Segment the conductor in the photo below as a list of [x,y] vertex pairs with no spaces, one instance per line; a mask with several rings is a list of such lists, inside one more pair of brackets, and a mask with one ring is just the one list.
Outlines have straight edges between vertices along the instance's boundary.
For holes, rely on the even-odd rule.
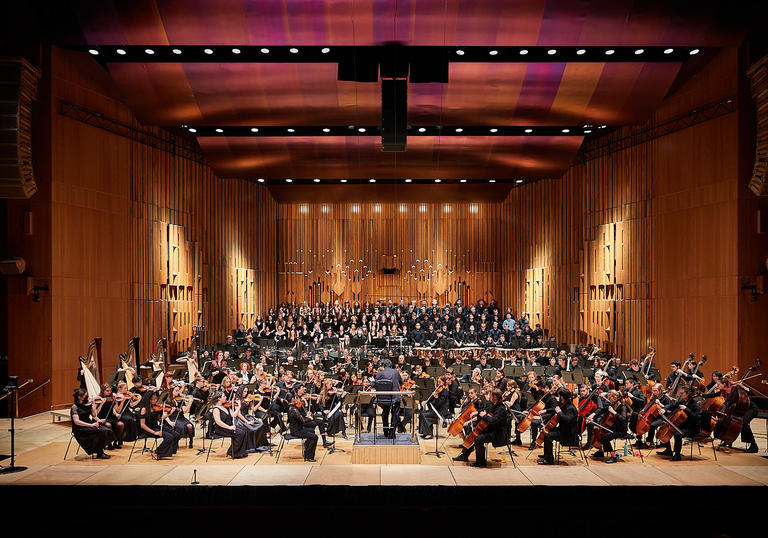
[[[397,425],[398,424],[401,399],[401,395],[381,395],[376,397],[377,404],[382,408],[382,421],[385,438],[394,439]],[[374,384],[376,391],[400,391],[402,378],[399,372],[392,368],[392,363],[388,358],[382,361],[383,370],[376,375]],[[390,412],[392,422],[390,427]]]

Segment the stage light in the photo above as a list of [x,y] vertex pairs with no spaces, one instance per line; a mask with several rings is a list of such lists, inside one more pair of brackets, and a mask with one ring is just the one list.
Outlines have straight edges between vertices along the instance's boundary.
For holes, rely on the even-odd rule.
[[319,183],[320,181],[320,179],[318,178],[314,178],[314,180],[312,180],[316,183]]
[[145,53],[149,55],[153,55],[155,50],[148,48],[146,50],[145,48]]
[[567,128],[563,129],[562,130],[563,133],[568,133],[570,130]]
[[173,48],[175,49],[172,49],[172,53],[176,55],[180,55],[182,54],[182,50],[177,48]]
[[376,181],[376,179],[372,178],[370,180],[369,178],[369,183],[375,183]]
[[524,180],[522,179],[518,179],[517,178],[516,183],[519,184],[523,183]]
[[692,50],[688,53],[691,55],[695,55],[699,53],[700,52],[698,48]]
[[89,52],[90,54],[95,56],[99,54],[99,51],[95,49],[89,49]]
[[460,183],[465,183],[468,181],[465,179],[460,179]]
[[326,54],[330,52],[330,49],[328,47],[324,47],[326,48],[321,49],[321,53]]
[[639,55],[640,55],[644,53],[644,49],[641,48],[634,51],[634,54]]
[[547,52],[548,55],[555,55],[557,52],[557,50],[555,49],[549,49]]
[[583,133],[588,134],[592,132],[591,129],[587,129],[583,131],[585,132]]
[[188,130],[190,131],[188,132],[195,133],[198,131],[194,128],[189,128]]
[[609,49],[605,51],[606,56],[607,55],[612,55],[616,52],[615,51],[614,49]]
[[330,131],[330,129],[328,128],[323,128],[322,131],[326,133],[329,133]]
[[343,183],[347,183],[347,179],[341,179],[340,182]]
[[411,183],[412,181],[412,179],[408,178],[409,179],[405,179],[406,184],[407,183]]
[[490,181],[489,179],[489,183],[495,183],[496,181],[495,179],[491,179]]
[[287,183],[291,183],[294,181],[290,178],[286,178],[285,181]]
[[526,49],[521,49],[519,52],[520,55],[526,55],[528,54],[528,50]]
[[399,208],[400,212],[406,212],[407,210],[407,206],[405,204],[401,204]]
[[261,47],[260,52],[264,54],[267,54],[271,51],[267,48],[262,48]]
[[664,50],[664,54],[668,54],[672,53],[674,49],[672,48],[668,48]]
[[607,125],[602,125],[598,128],[603,129],[607,127]]
[[203,52],[208,55],[212,55],[213,54],[213,50],[209,48],[205,48]]
[[256,180],[260,183],[264,183],[265,182],[264,178],[259,178]]
[[457,128],[456,127],[455,132],[459,133],[463,132],[463,129],[461,128]]
[[463,50],[462,49],[458,49],[457,51],[456,49],[456,54],[462,56],[465,54]]
[[295,131],[295,129],[291,128],[289,128],[288,127],[287,132],[292,133],[296,132]]
[[495,133],[499,130],[496,128],[491,128],[490,131],[491,133]]
[[233,48],[232,51],[233,54],[240,54],[241,52],[241,50],[237,48]]
[[422,127],[417,130],[421,133],[422,133],[426,131],[426,128]]
[[259,129],[254,127],[250,129],[251,132],[256,133],[260,130]]
[[441,181],[441,179],[435,179],[434,182],[436,183],[440,183]]
[[117,54],[121,55],[121,56],[126,54],[126,51],[123,49],[117,48],[119,49],[116,49]]
[[523,132],[528,133],[532,133],[534,129],[528,128]]
[[489,53],[491,56],[494,56],[498,54],[498,51],[497,50],[493,50],[489,51]]
[[223,133],[223,129],[219,128],[217,128],[214,130],[218,133]]
[[577,56],[578,55],[583,55],[587,52],[586,51],[585,49],[580,49],[576,51]]
[[421,204],[419,208],[419,211],[422,213],[426,212],[426,205],[422,204]]
[[366,132],[366,129],[361,127],[362,128],[358,128],[358,131],[362,133]]
[[291,48],[290,47],[289,52],[293,54],[296,54],[300,51],[296,48]]

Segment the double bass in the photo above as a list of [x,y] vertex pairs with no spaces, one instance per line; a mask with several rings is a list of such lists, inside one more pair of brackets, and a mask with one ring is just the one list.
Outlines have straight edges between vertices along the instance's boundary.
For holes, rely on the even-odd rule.
[[[725,400],[725,409],[723,412],[723,416],[718,422],[714,429],[714,437],[722,441],[722,443],[729,444],[736,440],[742,428],[744,415],[750,407],[750,402],[747,390],[741,382],[737,381],[733,385]],[[750,372],[759,368],[761,364],[760,359],[756,359],[755,364],[748,369],[742,379],[747,376]]]

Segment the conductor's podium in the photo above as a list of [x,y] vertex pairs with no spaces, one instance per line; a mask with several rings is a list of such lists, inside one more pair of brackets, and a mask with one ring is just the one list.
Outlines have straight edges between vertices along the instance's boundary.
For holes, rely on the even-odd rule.
[[410,429],[409,433],[396,433],[394,439],[388,438],[384,435],[383,428],[378,426],[379,420],[378,405],[377,409],[377,415],[374,421],[373,433],[368,433],[361,430],[362,421],[359,412],[361,404],[375,404],[375,397],[387,395],[402,395],[402,408],[414,409],[414,403],[413,392],[381,391],[377,392],[357,392],[355,396],[358,412],[358,417],[352,453],[352,464],[419,464],[421,460],[421,452],[418,440],[413,429],[414,419],[409,424]]

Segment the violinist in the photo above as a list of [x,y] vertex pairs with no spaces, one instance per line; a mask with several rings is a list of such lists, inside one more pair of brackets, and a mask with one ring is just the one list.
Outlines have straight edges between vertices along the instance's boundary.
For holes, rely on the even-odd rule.
[[247,441],[248,431],[242,424],[238,424],[236,420],[236,415],[240,413],[238,404],[230,404],[222,391],[216,391],[211,395],[212,413],[212,418],[214,426],[214,433],[219,436],[231,438],[232,440],[230,447],[227,452],[227,456],[231,456],[235,459],[247,457]]
[[[364,417],[368,417],[366,432],[370,433],[373,420],[375,418],[376,412],[374,401],[372,399],[370,403],[360,404],[360,421]],[[363,377],[362,385],[359,390],[363,392],[371,392],[373,388],[371,384],[371,379],[368,377]],[[363,425],[359,425],[360,429]]]
[[449,403],[449,397],[446,385],[447,381],[447,376],[441,376],[436,379],[436,388],[424,404],[424,409],[420,412],[419,433],[423,439],[430,439],[433,437],[432,432],[432,428],[439,420],[438,414],[445,419],[448,415],[449,411],[448,407]]
[[[633,378],[626,378],[622,392],[625,399],[625,403],[629,404],[629,410],[631,414],[629,418],[629,427],[630,431],[636,434],[637,430],[637,422],[639,415],[646,406],[647,400],[641,389],[637,385]],[[637,436],[637,441],[641,441],[641,436]]]
[[193,449],[193,442],[195,435],[195,430],[194,426],[184,414],[189,413],[193,400],[192,396],[183,396],[183,385],[179,383],[174,383],[170,393],[169,403],[173,408],[169,417],[174,421],[174,430],[178,433],[180,438],[188,437],[188,447]]
[[674,432],[674,448],[670,449],[670,442],[664,443],[665,450],[657,454],[667,456],[672,456],[671,461],[681,461],[682,439],[684,435],[688,437],[693,437],[698,433],[700,425],[700,409],[698,404],[692,399],[692,390],[687,386],[684,385],[679,388],[679,396],[677,400],[667,405],[659,412],[668,419],[675,411],[680,410],[684,411],[686,415],[685,421],[681,424],[677,426]]
[[455,372],[453,368],[450,367],[446,369],[446,374],[448,377],[449,405],[449,409],[452,415],[457,404],[461,399],[463,392],[459,382],[456,378]]
[[97,459],[110,459],[109,455],[103,451],[114,441],[114,435],[112,430],[104,425],[105,420],[99,420],[93,405],[88,401],[87,390],[80,388],[74,391],[73,396],[74,402],[70,410],[72,422],[72,432],[77,442],[87,454],[96,454]]
[[[327,434],[333,436],[340,431],[342,436],[347,441],[346,428],[344,416],[340,405],[333,413],[331,413],[343,398],[344,392],[340,389],[334,389],[334,381],[331,379],[325,379],[318,399],[318,407],[324,419],[324,429]],[[323,443],[326,444],[325,436],[323,436]]]
[[539,389],[538,385],[537,376],[534,371],[528,371],[526,375],[526,380],[523,382],[522,391],[534,393],[534,391]]
[[608,391],[612,390],[607,375],[604,370],[596,370],[594,374],[594,382],[592,386],[593,391],[597,390],[598,393],[604,398]]
[[113,412],[115,401],[113,393],[112,386],[108,384],[102,384],[100,394],[100,400],[95,407],[98,419],[107,427],[113,431],[114,435],[114,441],[107,446],[107,450],[111,450],[117,448],[122,448],[122,439],[125,425]]
[[453,459],[456,461],[468,461],[469,454],[474,450],[476,457],[476,461],[470,466],[477,467],[485,467],[487,464],[485,443],[492,442],[493,446],[502,446],[506,444],[507,438],[507,422],[508,414],[506,408],[502,402],[502,392],[498,389],[492,389],[490,396],[490,406],[478,412],[475,416],[478,422],[476,429],[480,427],[480,422],[484,422],[488,424],[480,433],[475,436],[474,443],[470,449],[463,448],[461,454]]
[[[593,457],[604,457],[605,453],[611,454],[609,458],[604,461],[607,463],[615,463],[620,461],[612,445],[612,440],[621,438],[627,433],[628,419],[628,411],[627,407],[622,400],[619,392],[615,390],[610,390],[606,395],[607,405],[598,410],[588,418],[588,422],[600,424],[594,428],[608,429],[603,431],[601,435],[601,448],[593,454]],[[612,425],[606,425],[611,423],[607,416],[612,414]]]
[[[412,422],[414,410],[410,407],[400,407],[400,416],[397,427],[397,431],[401,433],[405,433],[407,425]],[[410,378],[410,374],[404,370],[400,372],[401,380],[402,380],[400,390],[403,391],[411,391],[418,387],[414,381]]]
[[[751,453],[757,453],[759,449],[750,425],[751,421],[757,416],[758,408],[753,399],[750,399],[750,404],[742,419],[741,434],[741,440],[748,445],[744,452]],[[727,400],[729,394],[735,388],[736,384],[732,382],[728,376],[719,372],[715,372],[720,375],[715,376],[715,395],[719,395]],[[749,392],[749,389],[743,384],[740,386]],[[702,416],[702,422],[706,419]]]
[[168,420],[168,413],[170,409],[164,405],[157,406],[158,397],[157,391],[147,391],[144,395],[139,405],[139,427],[147,437],[163,438],[161,442],[151,454],[152,458],[156,460],[169,457],[176,453],[178,449],[178,444],[180,436],[174,429],[175,424]]
[[315,462],[315,453],[317,445],[318,437],[314,432],[317,422],[310,416],[308,416],[306,403],[303,399],[306,390],[303,385],[297,388],[288,408],[288,418],[291,435],[298,438],[304,439],[304,451],[303,456],[305,462]]
[[117,384],[117,392],[112,410],[113,415],[124,424],[124,428],[122,438],[117,439],[117,447],[121,448],[124,441],[131,441],[135,440],[138,432],[138,424],[136,415],[134,409],[135,405],[140,401],[140,396],[128,392],[127,382],[122,381]]
[[[651,422],[645,441],[638,441],[635,446],[639,448],[648,448],[654,444],[655,431],[665,422],[662,418],[658,418]],[[654,383],[650,400],[653,401],[657,401],[663,406],[669,405],[671,401],[668,395],[665,393],[664,388],[660,383]]]
[[267,440],[267,429],[261,419],[256,418],[253,414],[256,406],[256,401],[262,398],[257,394],[251,394],[248,385],[243,385],[238,388],[236,396],[237,406],[235,406],[235,418],[237,426],[241,426],[247,431],[245,439],[246,452],[264,451],[268,449],[269,443]]
[[577,436],[579,431],[577,427],[577,410],[573,403],[573,397],[570,391],[561,388],[558,392],[558,404],[554,410],[558,418],[557,426],[554,430],[544,435],[544,454],[539,457],[538,464],[545,465],[550,465],[554,464],[553,444],[556,441],[566,446],[574,446],[577,442]]
[[[502,394],[502,401],[510,411],[515,424],[519,421],[522,410],[522,397],[516,381],[513,379],[508,379],[506,382],[506,386],[504,391]],[[515,429],[515,439],[510,443],[513,445],[522,445],[521,434]],[[510,421],[510,428],[512,425],[512,421]]]
[[255,394],[261,397],[257,403],[254,409],[254,415],[269,425],[278,427],[281,434],[288,430],[287,429],[282,417],[281,404],[288,404],[283,399],[281,402],[280,395],[281,389],[276,386],[270,387],[267,378],[260,378],[259,385]]
[[220,389],[223,393],[227,401],[231,401],[233,399],[235,392],[233,385],[232,380],[228,375],[225,375],[221,381]]
[[210,395],[210,385],[199,373],[194,382],[194,388],[191,393],[193,398],[194,398],[190,409],[190,413],[197,415],[208,400]]

